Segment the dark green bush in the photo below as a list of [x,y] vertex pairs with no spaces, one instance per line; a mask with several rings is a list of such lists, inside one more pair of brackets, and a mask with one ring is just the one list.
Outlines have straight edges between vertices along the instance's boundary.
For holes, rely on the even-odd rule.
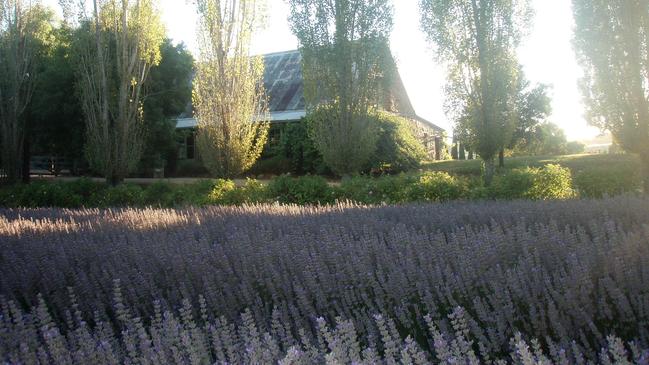
[[139,185],[124,183],[120,184],[120,185],[109,187],[103,191],[91,198],[91,203],[96,206],[103,207],[139,206],[145,205],[145,197],[143,189]]
[[175,175],[179,177],[204,177],[209,176],[209,172],[200,160],[196,159],[186,159],[184,160],[179,160],[177,163],[176,173]]
[[601,198],[605,196],[613,196],[625,193],[638,191],[641,186],[641,181],[638,173],[629,168],[620,168],[606,167],[581,171],[577,173],[574,179],[574,185],[576,189],[582,197],[597,198]]
[[65,184],[70,190],[74,194],[79,195],[84,202],[88,201],[92,197],[101,194],[108,186],[103,182],[97,182],[85,177],[83,177],[66,183]]
[[0,205],[10,207],[79,207],[83,204],[80,196],[74,193],[66,183],[54,183],[42,181],[36,181],[29,184],[12,186],[4,188],[4,192],[0,196]]
[[[276,149],[278,155],[290,161],[290,172],[297,175],[308,174],[326,175],[332,173],[324,162],[322,156],[317,150],[313,141],[309,135],[309,123],[307,117],[300,121],[295,123],[288,123],[282,128],[279,143]],[[286,171],[280,171],[281,174]]]
[[292,164],[291,160],[283,156],[279,155],[273,155],[269,157],[263,157],[257,160],[253,166],[246,173],[246,175],[253,176],[261,175],[268,176],[275,176],[287,173],[293,172]]
[[379,137],[377,143],[377,147],[369,162],[369,170],[381,173],[397,173],[412,170],[420,167],[422,161],[428,157],[423,145],[415,136],[413,132],[411,123],[406,119],[394,114],[380,111],[374,114],[374,119],[378,126],[379,130]]
[[310,175],[294,178],[287,175],[283,175],[270,181],[267,186],[267,192],[269,199],[282,203],[305,204],[323,204],[332,203],[337,199],[335,189],[331,188],[323,177]]
[[174,187],[172,184],[161,181],[158,181],[146,187],[143,193],[142,199],[143,203],[147,205],[167,207],[174,206],[176,202],[174,191]]

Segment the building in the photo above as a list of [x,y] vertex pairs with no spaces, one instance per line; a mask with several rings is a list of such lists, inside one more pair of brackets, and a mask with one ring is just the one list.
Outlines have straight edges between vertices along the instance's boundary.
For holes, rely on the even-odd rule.
[[[271,123],[284,123],[299,122],[306,114],[306,107],[303,90],[301,53],[297,50],[267,54],[263,56],[265,65],[264,83],[269,99],[269,108]],[[412,122],[417,138],[422,142],[432,159],[440,159],[442,152],[444,130],[432,123],[418,116],[413,108],[402,81],[397,71],[390,95],[383,108],[388,111],[394,112],[406,118]],[[177,120],[176,128],[191,131],[187,134],[185,142],[181,149],[180,159],[192,159],[196,157],[194,135],[190,132],[197,127],[196,119],[189,117],[192,113],[188,113]],[[268,140],[273,140],[272,134]]]

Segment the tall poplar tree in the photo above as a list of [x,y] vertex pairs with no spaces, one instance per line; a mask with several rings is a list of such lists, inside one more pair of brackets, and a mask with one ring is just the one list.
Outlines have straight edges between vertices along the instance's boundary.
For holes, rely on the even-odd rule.
[[200,157],[211,173],[219,177],[230,177],[238,175],[249,169],[260,156],[266,141],[269,127],[268,123],[267,100],[263,85],[264,64],[262,57],[250,57],[250,41],[261,24],[265,3],[261,0],[196,0],[199,18],[199,36],[200,54],[197,64],[197,71],[194,80],[193,98],[194,112],[198,123],[197,140]]
[[576,24],[574,45],[584,72],[581,85],[586,107],[586,116],[590,124],[612,133],[616,141],[624,150],[639,155],[643,166],[644,191],[649,194],[649,2],[645,0],[573,0],[573,8]]
[[[86,126],[86,155],[91,166],[105,177],[109,183],[114,185],[122,181],[138,164],[144,145],[143,109],[142,103],[146,89],[145,85],[150,69],[160,61],[160,46],[164,37],[164,31],[155,0],[92,0],[91,15],[85,15],[85,8],[79,9],[82,16],[79,25],[87,32],[82,32],[76,48],[78,59],[79,78],[78,82]],[[69,10],[64,8],[67,14],[73,14]]]
[[510,142],[515,129],[516,119],[517,80],[521,77],[516,56],[516,49],[532,17],[532,11],[528,0],[420,0],[421,18],[421,26],[430,41],[435,46],[439,59],[448,65],[447,112],[462,129],[466,130],[471,139],[470,146],[483,160],[485,169],[484,178],[486,185],[490,185],[495,171],[495,158],[500,150]]
[[35,65],[38,61],[38,56],[51,32],[51,26],[47,23],[51,20],[52,14],[40,5],[38,1],[11,0],[0,0],[0,146],[1,152],[0,156],[1,168],[6,176],[6,180],[11,183],[18,182],[23,174],[22,168],[28,168],[28,164],[23,163],[26,126],[26,113],[32,97],[38,69]]
[[367,115],[370,109],[382,104],[385,99],[386,83],[390,80],[393,64],[388,45],[389,38],[392,28],[393,10],[391,0],[288,0],[291,10],[291,27],[299,42],[303,60],[303,69],[306,101],[310,110],[314,110],[320,105],[322,109],[313,115],[311,126],[314,141],[326,164],[337,174],[357,173],[366,163],[376,148],[377,135],[375,126]]

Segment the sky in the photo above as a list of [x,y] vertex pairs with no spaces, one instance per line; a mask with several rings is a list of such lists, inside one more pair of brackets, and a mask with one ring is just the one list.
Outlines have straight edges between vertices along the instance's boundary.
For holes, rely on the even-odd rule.
[[[518,51],[519,57],[527,78],[534,83],[543,83],[551,86],[552,107],[553,113],[548,119],[564,129],[569,140],[582,140],[592,138],[600,132],[596,129],[588,126],[583,116],[584,110],[578,86],[578,80],[581,74],[571,43],[573,32],[573,21],[570,0],[532,0],[536,13],[532,28]],[[397,61],[399,71],[415,110],[422,117],[446,129],[450,133],[453,123],[446,118],[444,111],[444,98],[445,70],[434,61],[435,55],[420,29],[418,6],[418,0],[394,0],[395,17],[391,43],[391,49]],[[289,9],[284,0],[268,0],[267,27],[253,40],[252,51],[254,55],[296,49],[299,43],[291,31],[288,21]],[[184,42],[193,53],[197,55],[196,32],[197,17],[190,0],[160,0],[163,21],[167,29],[168,36],[176,42]],[[44,0],[46,4],[56,6],[57,0]]]

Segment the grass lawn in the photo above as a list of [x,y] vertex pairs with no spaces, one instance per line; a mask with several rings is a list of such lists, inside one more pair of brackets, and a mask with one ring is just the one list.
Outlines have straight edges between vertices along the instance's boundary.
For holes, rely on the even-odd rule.
[[[581,154],[577,155],[551,156],[534,156],[510,157],[505,159],[505,168],[509,169],[531,167],[542,167],[548,164],[557,164],[569,168],[574,175],[582,171],[589,170],[596,170],[610,168],[625,170],[636,171],[640,168],[639,161],[636,156],[625,154],[599,154],[595,155],[589,154]],[[451,174],[464,175],[480,175],[482,162],[478,159],[474,160],[462,160],[434,161],[423,163],[423,169],[431,171],[444,171]]]

